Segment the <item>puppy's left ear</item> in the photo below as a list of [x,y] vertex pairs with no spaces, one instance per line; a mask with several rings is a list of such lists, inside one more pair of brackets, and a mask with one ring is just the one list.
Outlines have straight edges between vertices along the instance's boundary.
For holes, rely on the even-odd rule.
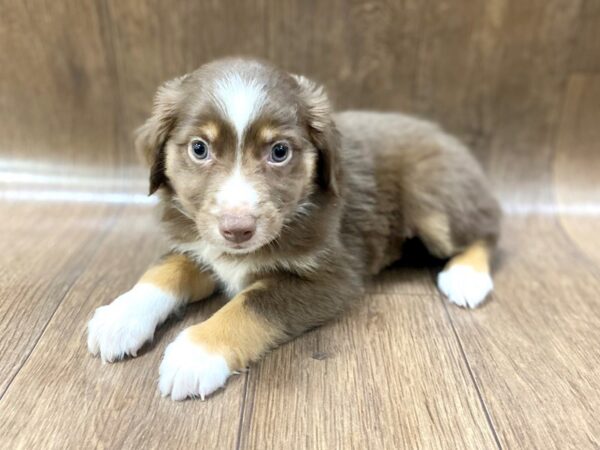
[[339,152],[340,140],[338,131],[332,118],[332,107],[324,88],[304,76],[292,75],[298,85],[300,97],[304,106],[304,115],[306,119],[309,134],[313,145],[317,148],[319,157],[317,168],[318,181],[322,188],[338,195],[340,178],[339,162]]
[[178,109],[182,95],[181,85],[188,75],[169,80],[160,87],[155,95],[152,114],[141,127],[135,131],[135,147],[138,154],[150,167],[150,180],[149,195],[152,195],[160,187],[167,184],[168,180],[165,174],[165,145],[177,121]]

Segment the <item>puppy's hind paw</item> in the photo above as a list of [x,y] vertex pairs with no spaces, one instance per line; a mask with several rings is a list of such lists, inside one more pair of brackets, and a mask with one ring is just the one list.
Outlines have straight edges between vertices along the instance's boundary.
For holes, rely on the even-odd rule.
[[199,343],[192,341],[184,330],[167,348],[159,370],[159,388],[162,396],[169,396],[176,401],[197,397],[204,398],[225,385],[227,379],[232,373],[224,357],[216,353],[209,352]]
[[493,282],[489,273],[478,271],[469,266],[460,264],[456,264],[449,267],[439,273],[437,280],[438,287],[442,293],[446,295],[451,302],[459,306],[473,308],[479,306],[493,289]]

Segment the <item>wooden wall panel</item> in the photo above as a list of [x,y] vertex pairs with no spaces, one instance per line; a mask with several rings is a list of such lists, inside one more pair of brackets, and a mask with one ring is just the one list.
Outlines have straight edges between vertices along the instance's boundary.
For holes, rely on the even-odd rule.
[[599,0],[585,0],[580,9],[575,36],[575,46],[570,53],[571,66],[571,70],[575,72],[596,72],[600,71],[600,4]]
[[0,79],[0,148],[1,156],[17,158],[33,164],[59,162],[73,166],[81,166],[93,163],[107,166],[114,163],[117,155],[114,129],[117,125],[115,79],[107,63],[110,57],[106,43],[102,38],[102,20],[98,13],[97,5],[89,1],[68,0],[58,2],[32,1],[16,2],[8,0],[1,3],[0,52],[0,65],[2,72]]
[[[557,124],[562,89],[571,66],[592,68],[600,59],[589,38],[594,32],[594,2],[579,0],[464,0],[453,2],[402,0],[396,2],[339,0],[321,1],[260,0],[244,1],[112,1],[96,0],[49,2],[34,0],[19,2],[3,0],[0,34],[0,64],[4,69],[0,81],[0,114],[6,118],[0,126],[0,153],[32,161],[52,161],[71,165],[94,164],[121,168],[136,163],[131,148],[131,132],[147,115],[157,84],[220,56],[237,54],[265,57],[287,69],[312,76],[325,83],[339,108],[400,109],[435,119],[471,143],[486,166],[494,166],[494,178],[504,198],[514,199],[505,181],[526,187],[545,178],[550,145],[529,145]],[[572,55],[573,48],[580,49],[581,58]],[[543,194],[533,192],[532,200],[543,198]],[[578,22],[583,22],[583,36],[578,31]]]

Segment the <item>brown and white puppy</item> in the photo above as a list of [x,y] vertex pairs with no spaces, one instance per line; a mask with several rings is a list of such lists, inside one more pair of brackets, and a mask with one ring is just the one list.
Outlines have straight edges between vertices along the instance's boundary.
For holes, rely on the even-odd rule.
[[160,369],[159,391],[175,400],[208,395],[225,384],[227,378],[274,347],[334,317],[360,297],[365,280],[399,258],[404,239],[418,236],[433,255],[450,260],[437,279],[439,288],[455,305],[477,307],[493,289],[488,263],[499,232],[500,211],[486,184],[482,171],[463,145],[430,123],[397,114],[354,112],[333,114],[324,89],[305,78],[288,74],[262,62],[231,58],[208,64],[192,73],[168,82],[157,91],[153,114],[139,130],[136,146],[150,165],[150,193],[159,192],[163,224],[172,243],[172,252],[143,276],[133,289],[96,311],[88,327],[88,349],[107,362],[134,355],[146,341],[152,340],[156,327],[181,305],[206,298],[220,287],[233,298],[208,320],[183,331],[167,348]]

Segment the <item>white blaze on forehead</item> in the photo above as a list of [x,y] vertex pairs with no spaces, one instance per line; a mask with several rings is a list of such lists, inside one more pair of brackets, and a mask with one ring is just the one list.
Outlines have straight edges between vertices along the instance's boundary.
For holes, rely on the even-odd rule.
[[219,106],[234,126],[238,136],[238,143],[240,142],[244,131],[259,110],[265,98],[265,92],[263,86],[254,79],[245,79],[239,74],[235,73],[231,73],[226,75],[221,79],[217,81],[215,92],[215,96]]
[[217,206],[222,209],[253,208],[259,203],[259,194],[249,181],[243,175],[241,170],[242,162],[242,141],[244,132],[259,111],[265,100],[266,94],[263,85],[255,79],[247,78],[237,73],[229,73],[217,81],[214,93],[217,104],[224,114],[234,127],[237,134],[236,165],[232,174],[222,185],[216,196]]
[[216,199],[218,207],[231,208],[251,208],[256,206],[259,200],[259,196],[257,191],[254,188],[243,176],[238,166],[234,172],[224,183],[217,193]]

